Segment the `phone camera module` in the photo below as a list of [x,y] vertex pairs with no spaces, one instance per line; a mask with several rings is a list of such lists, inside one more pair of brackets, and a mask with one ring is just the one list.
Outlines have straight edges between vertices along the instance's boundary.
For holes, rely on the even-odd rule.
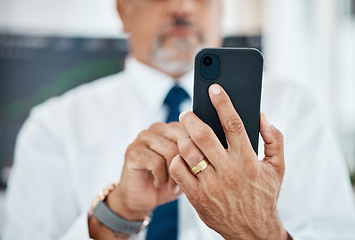
[[213,63],[213,58],[209,56],[207,56],[203,58],[203,64],[208,67],[212,65]]
[[199,61],[200,63],[200,70],[199,68],[201,78],[205,80],[213,80],[217,79],[220,73],[220,60],[218,56],[216,54],[212,53],[207,53],[203,55],[202,55]]

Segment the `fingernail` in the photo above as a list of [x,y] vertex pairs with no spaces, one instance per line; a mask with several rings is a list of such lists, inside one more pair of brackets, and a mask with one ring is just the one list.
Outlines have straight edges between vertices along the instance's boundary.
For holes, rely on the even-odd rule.
[[264,120],[267,124],[267,125],[271,126],[271,125],[267,118],[266,119],[266,115],[263,113],[261,113],[263,118],[264,118]]
[[211,84],[210,90],[214,95],[218,95],[221,91],[221,87],[219,85],[215,84],[213,84],[212,86]]
[[179,121],[181,119],[183,115],[184,115],[189,111],[183,111],[179,116]]

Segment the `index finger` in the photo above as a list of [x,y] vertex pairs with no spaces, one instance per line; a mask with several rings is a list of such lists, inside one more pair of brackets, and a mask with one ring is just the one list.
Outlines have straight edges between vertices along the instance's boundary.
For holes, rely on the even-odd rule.
[[231,150],[235,149],[238,150],[242,147],[252,148],[251,144],[246,131],[243,123],[240,117],[236,111],[229,97],[222,87],[218,84],[214,84],[210,86],[209,91],[211,101],[217,112],[225,134],[228,144],[228,148]]

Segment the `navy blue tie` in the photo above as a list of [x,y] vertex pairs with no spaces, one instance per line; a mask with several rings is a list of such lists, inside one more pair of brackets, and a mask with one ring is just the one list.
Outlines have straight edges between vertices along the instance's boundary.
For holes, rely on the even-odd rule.
[[[171,202],[158,207],[154,210],[153,215],[152,221],[149,225],[146,240],[177,240],[178,230],[178,207],[177,200]],[[169,92],[166,97],[164,103],[168,108],[168,113],[167,117],[166,122],[177,121],[180,113],[180,106],[183,101],[189,98],[189,97],[185,90],[176,84]]]

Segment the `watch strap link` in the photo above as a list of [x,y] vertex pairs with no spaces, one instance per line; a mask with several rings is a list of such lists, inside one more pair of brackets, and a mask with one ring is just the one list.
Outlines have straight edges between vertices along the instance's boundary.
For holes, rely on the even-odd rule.
[[116,214],[107,206],[105,202],[101,201],[100,200],[93,210],[93,215],[103,224],[109,228],[113,230],[121,233],[134,234],[145,228],[148,224],[149,223],[149,219],[145,219],[144,221],[129,221],[125,219],[122,218]]

